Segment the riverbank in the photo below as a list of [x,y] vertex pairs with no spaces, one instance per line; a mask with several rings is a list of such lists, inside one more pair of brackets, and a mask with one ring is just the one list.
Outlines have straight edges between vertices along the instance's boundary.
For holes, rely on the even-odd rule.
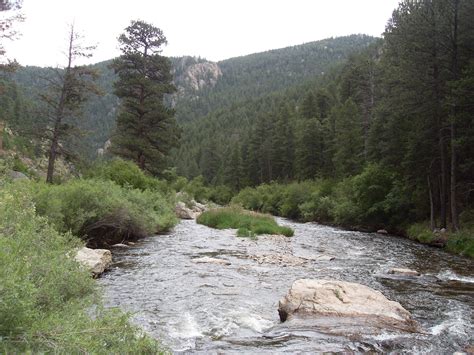
[[128,185],[123,187],[113,180],[102,176],[86,179],[72,179],[60,185],[54,185],[37,182],[22,174],[21,179],[13,179],[17,176],[11,173],[11,167],[0,161],[0,350],[6,353],[133,353],[156,354],[165,351],[158,341],[148,336],[139,328],[129,322],[129,316],[121,311],[103,306],[101,292],[88,269],[75,260],[76,251],[86,244],[94,247],[132,240],[158,232],[163,232],[174,226],[177,221],[173,210],[175,193],[168,195],[157,188],[142,190]]
[[384,231],[388,234],[406,237],[421,243],[444,249],[450,252],[469,257],[474,259],[474,223],[471,210],[467,209],[460,214],[460,221],[461,229],[456,232],[441,229],[429,230],[429,222],[423,222],[426,218],[409,198],[407,192],[400,186],[382,175],[369,169],[361,174],[341,181],[327,180],[317,180],[282,184],[278,183],[264,184],[254,188],[246,187],[231,199],[231,203],[236,204],[250,210],[284,217],[305,222],[312,221],[328,225],[341,227],[346,229],[367,232]]

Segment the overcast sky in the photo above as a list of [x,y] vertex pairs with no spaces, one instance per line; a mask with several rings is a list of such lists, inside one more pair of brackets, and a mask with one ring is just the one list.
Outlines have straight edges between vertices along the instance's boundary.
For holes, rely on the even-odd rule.
[[61,65],[64,60],[61,54],[66,45],[67,24],[74,21],[77,30],[85,36],[87,44],[96,44],[97,48],[89,62],[99,62],[119,55],[116,38],[132,20],[141,19],[161,28],[169,41],[162,54],[169,56],[194,55],[216,61],[237,56],[309,42],[330,37],[361,33],[380,36],[393,11],[397,6],[399,0],[134,0],[23,0],[23,10],[26,20],[16,26],[23,35],[13,43],[6,43],[9,58],[15,58],[23,65],[54,66]]

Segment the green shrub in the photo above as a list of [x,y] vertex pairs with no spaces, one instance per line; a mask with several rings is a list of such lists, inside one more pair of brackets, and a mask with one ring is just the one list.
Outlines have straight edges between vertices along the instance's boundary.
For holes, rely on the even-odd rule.
[[86,172],[85,177],[90,178],[113,181],[119,186],[142,190],[155,190],[168,195],[172,190],[167,182],[158,179],[145,174],[135,163],[118,158],[105,162],[100,162]]
[[189,182],[183,189],[183,191],[187,193],[191,196],[198,202],[205,202],[208,200],[209,196],[210,193],[209,188],[206,187],[204,183],[204,179],[202,176],[198,176]]
[[248,187],[241,190],[231,201],[232,204],[240,205],[246,209],[256,211],[260,211],[263,205],[263,202],[259,193],[255,188]]
[[171,202],[166,199],[157,191],[143,191],[136,189],[123,188],[113,182],[87,179],[89,180],[74,180],[61,185],[49,185],[40,183],[32,185],[33,197],[39,214],[48,218],[58,231],[65,232],[70,231],[75,235],[88,241],[88,245],[95,247],[114,244],[129,240],[135,240],[142,237],[167,230],[176,224],[176,219]]
[[454,233],[449,235],[446,247],[448,251],[467,256],[474,259],[474,228],[466,228]]
[[282,234],[289,237],[293,235],[293,230],[287,227],[282,227],[277,224],[273,217],[253,212],[249,212],[237,207],[229,207],[227,208],[221,208],[207,211],[203,213],[198,217],[197,222],[216,229],[224,229],[229,228],[242,229],[241,233],[243,234],[246,230],[256,234]]
[[254,239],[256,239],[256,234],[250,230],[244,227],[242,227],[237,230],[237,236],[240,237]]
[[428,225],[428,223],[418,223],[410,225],[407,230],[407,234],[409,238],[410,239],[418,241],[422,243],[429,243],[436,239],[436,235],[431,231]]
[[80,241],[69,233],[59,234],[43,217],[39,217],[35,212],[35,207],[30,195],[31,191],[28,184],[6,184],[0,191],[0,336],[2,353],[153,353],[161,351],[156,342],[147,337],[140,335],[137,329],[128,323],[128,317],[115,310],[105,310],[101,305],[94,280],[72,259],[73,249],[80,246]]
[[211,187],[209,191],[209,200],[220,205],[228,205],[231,200],[233,196],[233,192],[231,188],[227,186],[223,185],[218,185],[220,186]]
[[314,185],[308,181],[306,182],[296,183],[292,183],[286,186],[283,193],[283,198],[280,207],[279,215],[290,218],[295,219],[299,219],[303,216],[299,206],[306,202],[314,189]]

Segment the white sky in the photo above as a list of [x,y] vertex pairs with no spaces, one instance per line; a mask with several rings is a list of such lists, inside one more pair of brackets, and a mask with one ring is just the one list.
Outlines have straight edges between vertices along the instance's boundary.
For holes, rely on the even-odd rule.
[[61,54],[66,45],[68,23],[74,22],[77,30],[84,35],[86,44],[98,44],[93,56],[88,62],[93,63],[112,58],[120,54],[117,48],[117,37],[132,20],[141,19],[162,29],[169,42],[162,55],[172,56],[193,55],[216,61],[237,56],[309,42],[330,37],[361,33],[377,36],[381,35],[390,16],[398,4],[398,0],[135,0],[24,0],[23,9],[26,21],[15,26],[23,35],[14,42],[5,43],[8,57],[15,58],[23,65],[54,66],[61,65],[64,60]]

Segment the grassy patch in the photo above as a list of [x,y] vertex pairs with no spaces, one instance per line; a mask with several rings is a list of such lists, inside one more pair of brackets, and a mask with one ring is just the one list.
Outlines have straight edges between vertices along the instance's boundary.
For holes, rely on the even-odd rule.
[[213,228],[220,229],[233,228],[240,229],[239,237],[240,236],[250,237],[252,233],[256,235],[265,234],[281,234],[289,237],[293,236],[293,231],[291,228],[279,226],[274,219],[270,216],[248,211],[235,207],[229,207],[206,211],[198,217],[197,222]]
[[448,232],[441,234],[432,232],[429,228],[427,223],[418,223],[410,226],[408,229],[408,235],[410,239],[418,241],[425,244],[429,244],[440,238],[446,240],[446,250],[458,254],[474,258],[474,228],[469,225],[457,232]]

